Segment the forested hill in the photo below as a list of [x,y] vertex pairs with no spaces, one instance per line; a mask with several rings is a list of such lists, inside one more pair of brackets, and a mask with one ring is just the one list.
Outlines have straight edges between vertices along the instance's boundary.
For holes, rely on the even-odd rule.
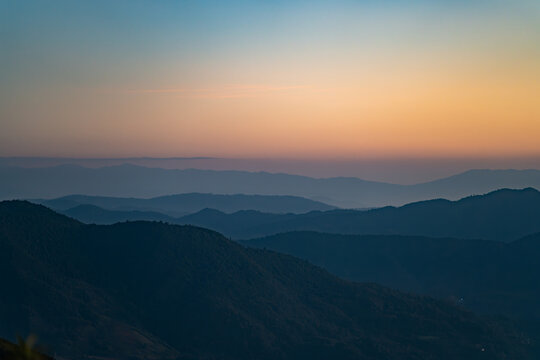
[[269,251],[250,249],[226,239],[216,232],[189,226],[179,226],[148,222],[123,223],[109,226],[84,225],[41,206],[18,201],[0,203],[0,271],[3,289],[0,299],[0,337],[11,338],[16,334],[34,333],[61,357],[81,359],[95,357],[122,359],[369,359],[534,359],[526,335],[507,326],[497,326],[451,304],[426,297],[408,295],[373,284],[361,284],[344,281],[302,260]]
[[247,241],[250,246],[278,251],[305,259],[343,278],[356,281],[370,281],[404,291],[425,294],[455,302],[475,311],[493,315],[500,314],[520,320],[534,321],[540,324],[540,288],[538,280],[540,276],[540,233],[509,243],[481,240],[390,235],[344,235],[310,232],[291,232]]

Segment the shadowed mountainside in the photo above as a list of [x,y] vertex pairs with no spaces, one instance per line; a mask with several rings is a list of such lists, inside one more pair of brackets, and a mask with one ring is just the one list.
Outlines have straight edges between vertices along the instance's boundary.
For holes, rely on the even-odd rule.
[[425,294],[457,302],[475,311],[490,314],[503,314],[517,319],[540,321],[540,288],[538,281],[540,277],[540,234],[532,235],[510,243],[504,243],[492,241],[381,235],[341,235],[310,232],[291,232],[244,242],[253,247],[270,249],[302,258],[348,280],[374,282],[404,291]]
[[0,336],[11,338],[14,334],[35,333],[61,356],[81,359],[90,356],[120,359],[367,359],[534,359],[526,337],[510,327],[488,323],[453,305],[426,297],[407,295],[372,284],[360,284],[343,281],[304,261],[274,252],[247,248],[227,240],[213,231],[187,226],[177,226],[147,222],[124,223],[108,226],[84,225],[41,206],[18,201],[0,203],[0,273],[3,290],[0,299]]
[[350,177],[323,178],[319,179],[295,175],[260,172],[200,170],[193,169],[179,170],[152,168],[130,165],[113,166],[94,169],[70,165],[64,165],[47,168],[28,168],[5,166],[0,166],[0,199],[41,198],[53,198],[74,194],[79,194],[120,197],[154,197],[166,194],[189,193],[251,194],[272,195],[290,195],[316,199],[335,206],[346,208],[369,208],[390,205],[398,206],[411,202],[436,198],[444,198],[455,200],[465,196],[485,193],[502,188],[540,187],[540,170],[474,170],[439,180],[413,185],[401,185],[369,181]]

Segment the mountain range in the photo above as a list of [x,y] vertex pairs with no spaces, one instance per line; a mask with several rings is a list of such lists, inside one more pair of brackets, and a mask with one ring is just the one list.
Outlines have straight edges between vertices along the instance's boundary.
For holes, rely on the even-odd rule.
[[84,224],[54,212],[42,206],[20,201],[0,202],[0,279],[2,286],[0,301],[0,336],[11,339],[15,333],[24,334],[34,333],[62,358],[75,359],[364,359],[535,359],[537,354],[529,336],[506,321],[502,322],[481,318],[453,304],[423,296],[408,295],[376,285],[348,282],[302,260],[270,251],[247,248],[212,231],[194,227],[171,225],[155,222],[131,222],[105,226]]
[[472,196],[456,201],[439,199],[408,204],[401,207],[387,207],[363,211],[349,210],[337,210],[321,212],[313,212],[296,215],[292,214],[278,215],[246,211],[228,214],[212,210],[206,210],[180,218],[177,222],[205,227],[221,232],[228,236],[244,239],[291,231],[305,230],[345,234],[385,234],[418,235],[437,237],[475,238],[502,241],[509,241],[540,231],[540,191],[530,188],[519,190],[502,189],[483,195]]
[[227,213],[243,210],[252,210],[270,213],[304,213],[312,211],[322,211],[334,209],[335,207],[317,201],[295,196],[248,195],[240,194],[228,195],[193,193],[156,197],[147,199],[76,195],[72,195],[59,198],[46,200],[42,199],[30,200],[33,202],[42,204],[54,210],[64,211],[79,205],[93,205],[107,210],[124,211],[144,211],[159,212],[171,216],[180,216],[200,211],[206,208],[212,208]]
[[111,224],[119,221],[136,220],[153,220],[179,224],[187,224],[199,226],[214,230],[236,239],[247,239],[285,232],[302,230],[346,234],[387,234],[416,235],[436,237],[452,237],[470,239],[487,239],[501,241],[510,241],[540,231],[540,191],[530,188],[519,190],[502,189],[484,195],[472,196],[456,201],[452,201],[439,199],[408,204],[401,207],[387,207],[363,211],[349,210],[314,211],[303,214],[274,214],[255,211],[241,211],[229,214],[213,209],[205,209],[196,213],[176,218],[163,214],[153,212],[105,210],[91,205],[81,205],[61,212],[86,223]]
[[121,165],[97,168],[88,168],[72,165],[65,165],[52,167],[28,168],[0,165],[0,199],[17,199],[54,198],[74,194],[98,196],[131,197],[147,198],[172,194],[189,193],[247,194],[300,196],[343,208],[370,208],[390,205],[397,206],[412,202],[437,198],[455,200],[466,196],[485,193],[502,188],[540,187],[540,170],[473,170],[443,179],[412,185],[403,185],[370,181],[349,177],[323,178],[314,178],[296,175],[261,172],[201,170],[193,169],[182,170],[150,168],[125,164]]

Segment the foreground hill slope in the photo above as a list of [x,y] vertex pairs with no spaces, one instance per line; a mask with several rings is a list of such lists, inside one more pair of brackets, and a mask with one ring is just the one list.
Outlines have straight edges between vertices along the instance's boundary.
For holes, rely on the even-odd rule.
[[423,297],[407,295],[375,285],[349,283],[303,261],[273,252],[246,248],[214,232],[198,228],[146,222],[124,223],[108,226],[84,225],[38,205],[15,201],[0,203],[0,279],[3,289],[0,299],[0,336],[11,338],[15,334],[35,333],[62,357],[82,359],[91,356],[119,359],[302,359],[485,359],[531,358],[526,338],[510,329],[489,324],[450,304]]
[[336,210],[295,215],[291,214],[275,215],[252,212],[242,212],[227,214],[215,211],[205,211],[180,218],[177,222],[205,227],[221,232],[228,236],[243,239],[269,235],[283,232],[300,230],[347,234],[387,234],[416,235],[438,237],[476,238],[503,241],[509,241],[540,231],[540,192],[531,188],[520,190],[503,189],[483,195],[467,197],[457,201],[444,200],[440,199],[413,203],[398,208],[388,207],[364,211],[344,210]]

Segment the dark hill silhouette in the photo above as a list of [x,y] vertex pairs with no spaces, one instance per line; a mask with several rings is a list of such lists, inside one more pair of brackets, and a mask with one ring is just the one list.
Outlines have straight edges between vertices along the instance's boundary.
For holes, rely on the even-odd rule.
[[337,275],[350,280],[375,282],[404,291],[426,294],[460,303],[475,311],[492,314],[502,314],[518,319],[540,321],[540,288],[538,280],[540,276],[540,234],[532,235],[511,243],[503,243],[494,241],[417,237],[390,235],[341,235],[310,232],[291,232],[245,242],[251,246],[269,249],[293,255],[320,266]]
[[53,358],[43,354],[33,347],[34,346],[32,338],[28,339],[30,341],[19,339],[19,343],[15,344],[8,341],[0,338],[0,359],[5,360],[53,360]]
[[151,211],[163,213],[170,216],[180,216],[199,211],[206,208],[211,208],[228,213],[244,210],[254,210],[271,213],[303,213],[316,210],[330,210],[336,207],[319,202],[299,197],[291,196],[248,195],[240,194],[228,195],[193,193],[157,197],[148,199],[107,197],[97,196],[72,195],[50,200],[33,200],[33,202],[39,203],[55,210],[64,211],[79,205],[94,205],[108,210],[127,211]]
[[273,252],[246,248],[212,231],[188,226],[176,226],[153,222],[134,222],[103,226],[82,224],[38,205],[16,201],[0,203],[0,273],[3,290],[0,299],[0,336],[9,337],[14,333],[35,333],[61,356],[80,359],[90,356],[124,359],[389,359],[534,359],[526,338],[510,328],[488,323],[450,304],[429,298],[403,294],[377,285],[346,282],[307,262]]
[[180,218],[177,222],[205,227],[218,231],[235,238],[244,239],[269,235],[283,232],[300,230],[350,234],[387,234],[418,235],[436,237],[479,238],[501,241],[509,241],[540,231],[540,192],[531,188],[520,190],[512,190],[506,189],[495,191],[485,195],[467,197],[458,201],[434,200],[412,203],[398,208],[388,207],[364,211],[340,210],[293,215],[273,215],[251,212],[228,214],[216,212],[201,212]]
[[344,208],[369,208],[389,205],[398,206],[412,202],[437,198],[444,198],[454,200],[470,195],[486,193],[501,188],[518,188],[531,187],[540,188],[540,170],[473,170],[444,179],[413,185],[402,185],[370,181],[349,177],[321,178],[262,172],[199,170],[193,169],[179,170],[152,168],[130,165],[111,166],[94,169],[71,165],[66,165],[44,168],[31,168],[13,167],[0,165],[0,199],[41,198],[54,198],[74,194],[98,195],[102,196],[147,198],[170,194],[193,193],[284,195],[299,196],[312,199],[323,199],[325,203]]

